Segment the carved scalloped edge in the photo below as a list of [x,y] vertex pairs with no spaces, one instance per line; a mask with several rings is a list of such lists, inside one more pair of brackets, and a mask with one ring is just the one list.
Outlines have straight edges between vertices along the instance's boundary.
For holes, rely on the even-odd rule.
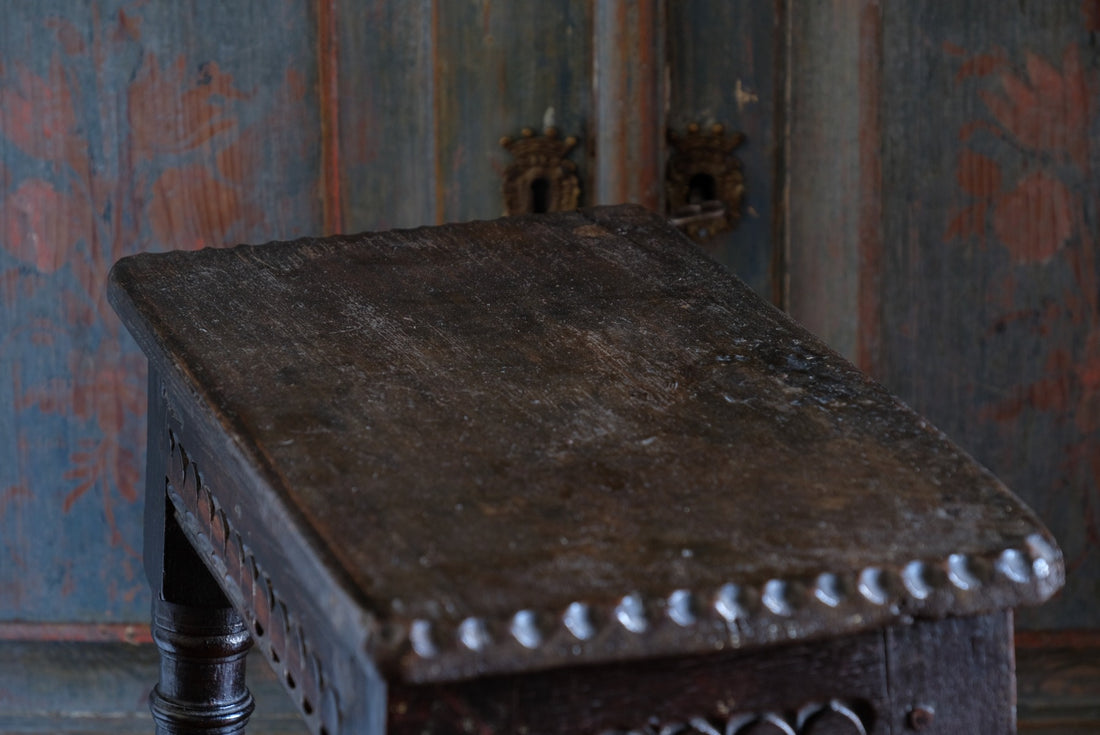
[[[791,713],[771,712],[737,712],[717,719],[700,716],[691,717],[685,720],[665,723],[652,719],[643,726],[625,730],[605,730],[599,735],[690,735],[694,733],[705,735],[736,735],[756,731],[761,724],[768,725],[768,731],[788,735],[800,735],[812,733],[818,720],[823,716],[837,718],[845,726],[844,731],[856,735],[866,735],[866,726],[854,710],[861,708],[854,703],[846,704],[837,699],[825,703],[819,702],[810,703]],[[829,732],[837,732],[837,720],[833,719]]]
[[774,631],[789,631],[778,637],[799,638],[799,629],[812,629],[827,618],[858,622],[869,619],[885,621],[923,615],[966,614],[1017,604],[1022,598],[1037,602],[1050,596],[1061,584],[1061,552],[1039,533],[1033,533],[1019,546],[983,554],[954,553],[940,559],[915,559],[902,565],[867,566],[857,573],[824,572],[808,579],[771,579],[758,585],[730,582],[709,590],[674,589],[662,597],[646,597],[635,591],[622,596],[612,605],[601,606],[578,599],[559,612],[520,609],[506,621],[469,617],[452,626],[436,620],[418,619],[407,622],[411,651],[424,660],[447,654],[483,654],[493,649],[518,646],[534,652],[549,640],[568,641],[581,646],[605,634],[643,636],[654,631],[678,628],[686,638],[693,629],[724,627],[733,646],[776,637]]
[[169,428],[168,491],[192,542],[198,547],[202,556],[215,567],[217,574],[238,588],[225,590],[236,605],[247,612],[246,620],[254,641],[283,676],[284,684],[304,716],[312,731],[321,735],[336,735],[344,719],[340,697],[321,658],[309,645],[305,629],[290,610],[233,524],[174,432]]

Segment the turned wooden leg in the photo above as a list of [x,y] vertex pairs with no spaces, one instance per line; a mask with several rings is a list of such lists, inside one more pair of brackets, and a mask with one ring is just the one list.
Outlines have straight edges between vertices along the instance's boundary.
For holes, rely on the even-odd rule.
[[231,608],[190,607],[159,600],[153,604],[153,635],[161,654],[160,679],[149,699],[158,735],[177,735],[205,733],[229,734],[242,733],[254,706],[252,697],[245,686],[245,657],[251,645],[249,634],[240,616]]
[[158,735],[227,735],[243,732],[255,704],[245,685],[245,657],[252,642],[244,621],[231,606],[183,531],[167,496],[169,478],[166,472],[173,447],[168,437],[164,396],[155,375],[150,378],[150,407],[145,529],[145,567],[153,590],[152,633],[161,653],[160,680],[150,695],[150,704]]

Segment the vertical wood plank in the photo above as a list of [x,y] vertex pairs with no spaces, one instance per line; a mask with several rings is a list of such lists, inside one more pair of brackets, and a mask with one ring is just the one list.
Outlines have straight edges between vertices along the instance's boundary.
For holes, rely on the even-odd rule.
[[[1016,733],[1015,704],[1015,677],[1012,644],[1011,612],[999,612],[972,618],[951,618],[944,620],[890,628],[885,631],[891,708],[889,732],[900,733],[919,731],[928,735],[955,735],[959,733]],[[914,726],[911,713],[920,708],[931,714],[920,727]]]
[[[587,81],[590,67],[588,3],[578,0],[550,0],[538,3],[494,3],[487,0],[440,3],[435,8],[435,63],[437,166],[437,221],[453,221],[490,218],[503,215],[502,178],[511,156],[498,145],[502,135],[516,136],[524,127],[540,130],[548,123],[557,127],[563,136],[574,135],[581,141],[573,156],[583,182],[586,173],[580,150],[592,143],[586,140],[590,106]],[[581,190],[582,202],[591,202],[589,193]]]
[[736,229],[702,245],[707,251],[753,287],[765,299],[777,298],[772,280],[774,251],[774,216],[781,177],[777,175],[776,162],[782,154],[782,131],[776,129],[776,112],[785,103],[781,76],[785,30],[781,25],[784,3],[763,3],[746,0],[685,0],[667,5],[669,91],[668,129],[682,133],[691,122],[706,127],[720,122],[727,130],[744,132],[747,141],[736,151],[744,166],[746,192],[741,221]]
[[346,231],[418,226],[438,221],[440,208],[435,185],[437,120],[434,111],[437,78],[434,65],[438,55],[433,36],[434,3],[429,0],[414,0],[409,2],[340,0],[336,3],[338,91],[337,131],[343,222]]
[[861,227],[866,226],[860,214],[879,200],[876,181],[866,170],[864,156],[873,156],[882,140],[870,129],[865,140],[860,137],[868,116],[877,108],[880,90],[865,68],[881,63],[865,45],[864,17],[876,4],[871,2],[828,4],[793,0],[791,10],[790,127],[788,235],[789,265],[789,308],[792,315],[844,356],[856,360],[861,330]]
[[881,290],[884,242],[883,208],[880,194],[882,190],[882,97],[885,92],[882,86],[884,55],[882,10],[877,0],[871,0],[860,4],[858,81],[859,97],[858,136],[859,197],[858,206],[858,258],[859,270],[857,308],[859,327],[857,334],[855,361],[861,368],[874,374],[880,373],[882,295]]
[[322,208],[323,234],[331,234],[344,231],[343,168],[341,149],[340,86],[341,10],[335,0],[316,0],[316,15],[318,60],[318,91],[320,111]]
[[663,189],[665,134],[665,3],[661,0],[630,2],[626,0],[608,0],[595,4],[593,23],[593,65],[594,129],[592,136],[595,145],[591,204],[637,203],[655,211],[663,211],[664,194]]

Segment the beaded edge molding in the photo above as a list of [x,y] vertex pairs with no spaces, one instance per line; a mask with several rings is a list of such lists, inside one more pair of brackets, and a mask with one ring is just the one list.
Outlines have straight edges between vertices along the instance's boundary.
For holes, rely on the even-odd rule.
[[683,641],[706,636],[715,648],[737,648],[754,644],[804,638],[826,626],[854,632],[876,624],[922,617],[975,614],[1027,602],[1038,603],[1052,595],[1063,583],[1061,552],[1039,533],[1032,533],[1021,546],[985,554],[952,554],[943,559],[916,559],[902,566],[868,566],[856,574],[822,573],[810,579],[772,579],[758,585],[730,582],[710,591],[677,589],[662,597],[646,597],[634,591],[612,603],[602,606],[575,600],[558,614],[524,608],[505,619],[467,617],[456,624],[420,618],[406,622],[408,643],[416,657],[429,661],[474,655],[487,657],[496,649],[526,649],[531,652],[556,644],[570,644],[574,656],[602,638],[661,637]]
[[254,643],[259,646],[275,670],[282,674],[284,685],[313,731],[322,735],[337,735],[344,719],[339,696],[321,658],[308,643],[305,629],[276,592],[273,584],[238,531],[234,529],[221,505],[173,431],[168,429],[167,489],[185,532],[204,558],[214,566],[216,575],[230,586],[220,585],[238,609],[247,612],[246,622]]

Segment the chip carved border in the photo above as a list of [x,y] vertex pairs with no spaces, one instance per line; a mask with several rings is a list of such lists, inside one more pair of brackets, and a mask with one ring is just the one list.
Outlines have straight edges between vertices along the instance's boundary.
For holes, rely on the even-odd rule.
[[335,681],[320,654],[309,642],[305,629],[232,522],[192,458],[173,431],[168,429],[169,459],[166,470],[166,489],[182,529],[215,575],[234,606],[243,612],[253,640],[274,668],[312,731],[320,735],[337,735],[345,718]]

